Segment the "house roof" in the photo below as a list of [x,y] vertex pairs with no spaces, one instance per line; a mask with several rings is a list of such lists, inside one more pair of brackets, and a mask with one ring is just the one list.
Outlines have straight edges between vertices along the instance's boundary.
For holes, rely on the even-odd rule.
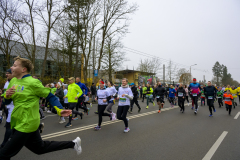
[[142,75],[156,75],[156,73],[152,73],[139,71],[135,70],[127,70],[129,69],[126,70],[116,71],[115,74],[122,74],[135,73],[140,73]]

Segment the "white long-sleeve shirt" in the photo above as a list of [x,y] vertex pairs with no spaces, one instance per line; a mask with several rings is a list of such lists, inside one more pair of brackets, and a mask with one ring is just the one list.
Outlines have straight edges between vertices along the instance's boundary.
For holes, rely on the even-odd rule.
[[106,98],[110,96],[109,92],[105,89],[99,89],[97,92],[98,101],[98,105],[106,105],[109,103],[106,101],[107,102],[103,102],[103,100],[107,100],[108,99]]
[[[130,106],[130,97],[131,99],[133,98],[133,94],[130,88],[128,87],[120,87],[118,92],[119,100],[119,104],[117,105],[122,106]],[[124,93],[125,95],[124,97],[122,96]]]
[[[11,121],[11,115],[14,108],[14,106],[13,101],[8,105],[6,105],[6,106],[8,110],[8,116],[6,120],[6,122],[10,123]],[[7,81],[4,86],[4,90],[7,90],[9,83],[9,81]]]
[[[109,93],[111,97],[112,96],[116,93],[117,93],[117,91],[114,86],[110,87],[106,89]],[[109,99],[112,100],[114,100],[114,98]]]

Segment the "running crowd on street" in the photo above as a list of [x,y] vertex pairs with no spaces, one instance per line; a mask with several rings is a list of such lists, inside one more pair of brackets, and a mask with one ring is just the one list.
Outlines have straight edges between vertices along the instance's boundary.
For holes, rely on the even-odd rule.
[[[240,104],[240,86],[215,86],[209,81],[205,84],[199,84],[196,78],[193,78],[189,85],[185,84],[177,84],[167,85],[160,82],[153,86],[149,84],[138,86],[130,82],[125,78],[122,79],[120,86],[110,81],[99,80],[96,86],[95,82],[89,87],[81,81],[81,77],[72,77],[68,78],[66,83],[64,78],[60,78],[58,82],[47,84],[42,84],[41,80],[36,76],[32,76],[29,74],[33,68],[32,62],[25,58],[15,57],[13,66],[6,71],[7,80],[4,87],[0,92],[0,125],[3,121],[4,116],[6,118],[4,139],[0,147],[0,160],[7,160],[16,155],[24,146],[36,154],[42,154],[59,150],[71,148],[75,149],[78,155],[82,154],[81,141],[80,137],[69,141],[42,141],[41,134],[45,125],[40,121],[46,118],[45,114],[57,114],[59,117],[59,123],[64,125],[67,128],[72,126],[74,121],[81,119],[88,114],[94,102],[98,104],[96,112],[98,116],[98,125],[92,129],[97,131],[101,130],[103,116],[109,117],[109,121],[122,120],[124,124],[124,133],[130,132],[128,114],[132,114],[134,104],[136,105],[140,114],[142,108],[138,102],[140,98],[144,104],[145,99],[147,104],[143,107],[149,109],[151,102],[153,107],[157,103],[158,109],[157,113],[161,113],[161,109],[165,107],[170,107],[179,106],[181,114],[185,112],[185,101],[188,107],[193,110],[193,114],[197,115],[199,110],[199,100],[202,107],[206,105],[209,107],[209,117],[213,117],[213,112],[216,112],[217,105],[220,108],[224,106],[228,114],[231,115],[232,108],[237,107],[237,97]],[[112,109],[115,104],[118,108],[115,114]],[[165,101],[169,102],[171,106],[165,106]]]

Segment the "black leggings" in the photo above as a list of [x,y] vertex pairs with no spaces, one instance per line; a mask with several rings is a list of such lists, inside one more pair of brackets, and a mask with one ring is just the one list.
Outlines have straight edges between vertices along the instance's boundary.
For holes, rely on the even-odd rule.
[[128,109],[129,111],[129,106],[118,106],[117,115],[117,119],[122,120],[124,121],[125,127],[128,127],[128,121],[126,117],[127,115]]
[[130,102],[131,102],[131,103],[130,107],[131,106],[130,110],[132,111],[134,103],[136,104],[139,109],[140,109],[140,108],[137,98],[133,98]]
[[107,113],[104,112],[107,106],[108,105],[98,105],[98,115],[99,117],[98,126],[101,126],[102,120],[102,116],[109,116],[110,118],[111,115]]
[[78,102],[76,108],[77,112],[79,107],[80,108],[84,110],[84,112],[88,112],[86,111],[88,110],[86,106],[84,106],[84,101],[85,97],[79,97]]
[[34,131],[36,132],[26,133],[20,132],[16,130],[13,130],[13,135],[12,133],[11,137],[4,147],[0,151],[0,159],[3,160],[10,160],[10,158],[16,155],[22,148],[24,146],[34,153],[39,155],[47,153],[64,149],[73,148],[75,145],[75,143],[71,141],[58,141],[60,142],[52,141],[43,141],[40,135],[39,130]]
[[189,101],[188,96],[184,96],[186,97],[186,101],[189,103]]
[[184,103],[184,99],[179,97],[178,98],[178,104],[180,108],[184,111],[185,110]]
[[195,110],[199,109],[198,108],[198,96],[192,96],[192,100],[194,105],[195,105]]
[[227,111],[229,111],[229,116],[231,114],[232,106],[232,105],[225,104]]
[[74,116],[72,116],[74,113],[76,118],[78,114],[79,116],[80,114],[81,119],[82,117],[82,113],[79,112],[74,110],[75,106],[76,108],[77,103],[69,103],[69,109],[73,110],[72,111],[72,115],[69,115],[69,122],[71,125],[72,117]]
[[223,106],[223,103],[222,98],[218,98],[219,107]]
[[214,105],[214,99],[207,99],[207,103],[209,107],[210,114],[212,115],[212,108],[215,110],[213,103]]
[[169,97],[169,102],[172,104],[174,104],[175,97]]

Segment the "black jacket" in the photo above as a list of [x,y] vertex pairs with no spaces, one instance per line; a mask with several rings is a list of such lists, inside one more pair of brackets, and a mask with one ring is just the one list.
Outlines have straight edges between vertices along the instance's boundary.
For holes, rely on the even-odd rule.
[[217,89],[215,87],[211,86],[208,86],[204,88],[204,93],[206,97],[211,96],[215,97],[217,92]]
[[164,96],[164,95],[166,92],[165,88],[161,86],[158,86],[154,91],[155,95],[158,96]]
[[185,97],[186,95],[185,89],[182,87],[180,89],[180,86],[177,90],[177,94],[176,92],[177,97],[182,98],[182,97],[178,96],[179,91],[180,92],[183,93],[183,97]]
[[60,100],[61,101],[65,101],[63,99],[64,95],[63,90],[62,88],[57,89],[59,88],[57,88],[55,96],[57,96]]
[[92,95],[95,95],[96,93],[96,86],[91,86],[90,90],[91,90]]
[[131,87],[131,88],[134,98],[137,98],[138,94],[137,88],[138,87],[135,86]]

